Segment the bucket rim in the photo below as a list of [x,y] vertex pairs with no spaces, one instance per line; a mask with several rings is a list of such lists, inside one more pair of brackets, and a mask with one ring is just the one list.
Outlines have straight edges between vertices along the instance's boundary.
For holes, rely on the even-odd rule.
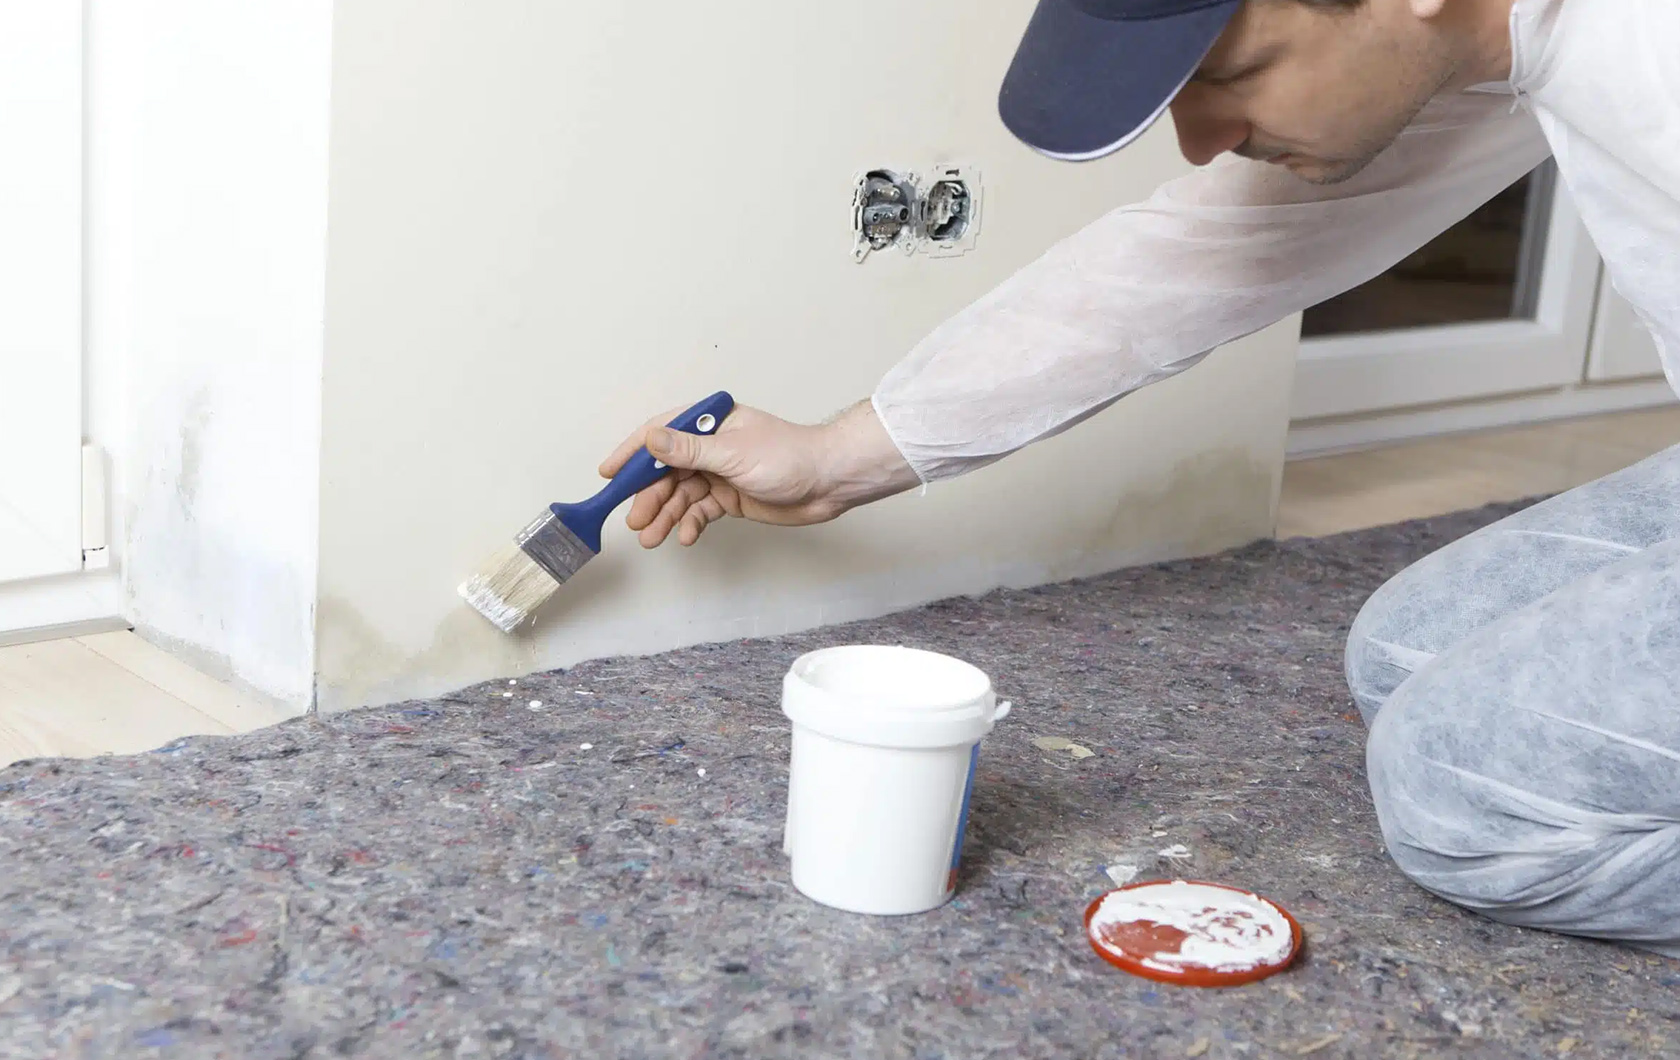
[[[978,667],[960,658],[931,650],[900,645],[878,644],[846,644],[813,650],[798,657],[788,671],[784,683],[791,687],[798,687],[802,693],[828,700],[847,702],[855,709],[892,714],[900,721],[908,721],[914,717],[923,717],[930,721],[947,719],[953,713],[976,710],[989,714],[996,703],[996,691],[989,675]],[[817,664],[848,654],[871,654],[892,652],[902,658],[917,658],[933,661],[938,666],[957,669],[966,685],[945,696],[913,702],[886,696],[876,696],[866,705],[857,704],[855,696],[824,685],[813,672]]]

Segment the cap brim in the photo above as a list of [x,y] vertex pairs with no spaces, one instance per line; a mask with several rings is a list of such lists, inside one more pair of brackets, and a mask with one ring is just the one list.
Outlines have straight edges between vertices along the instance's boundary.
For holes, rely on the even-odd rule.
[[1187,82],[1230,21],[1242,0],[1232,0],[1161,18],[1120,21],[1096,18],[1065,0],[1040,0],[1003,84],[999,99],[1000,117],[1012,133],[1029,146],[1054,158],[1077,161],[1098,158],[1125,146],[1153,124]]

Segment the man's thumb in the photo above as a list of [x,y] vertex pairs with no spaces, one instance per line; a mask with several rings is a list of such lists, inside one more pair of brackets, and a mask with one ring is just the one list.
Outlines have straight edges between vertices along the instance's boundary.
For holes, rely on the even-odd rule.
[[716,472],[721,470],[723,454],[719,452],[717,439],[659,427],[653,429],[648,433],[646,445],[649,452],[659,460],[670,466],[683,469]]

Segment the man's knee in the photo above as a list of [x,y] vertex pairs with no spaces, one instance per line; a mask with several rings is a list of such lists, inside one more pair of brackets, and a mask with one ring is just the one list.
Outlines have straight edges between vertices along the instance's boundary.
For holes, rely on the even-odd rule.
[[[1441,654],[1396,684],[1372,720],[1367,749],[1368,779],[1384,839],[1395,865],[1414,882],[1449,901],[1509,923],[1625,942],[1665,952],[1680,952],[1680,817],[1673,752],[1680,744],[1673,698],[1675,655],[1654,641],[1647,621],[1624,630],[1613,623],[1621,614],[1665,614],[1680,602],[1679,543],[1655,547],[1465,636],[1450,639],[1451,626],[1436,624],[1409,644],[1441,645]],[[1350,651],[1350,677],[1362,676],[1360,648],[1387,640],[1374,621],[1415,625],[1425,609],[1395,618],[1384,589],[1362,613]],[[1583,644],[1582,630],[1594,630],[1599,642]]]
[[1420,805],[1414,793],[1420,761],[1416,744],[1399,710],[1388,710],[1367,719],[1370,729],[1366,750],[1367,776],[1372,797],[1388,854],[1401,872],[1416,881],[1430,860],[1439,854],[1431,840],[1431,822],[1426,818],[1444,812],[1451,817],[1460,808]]
[[1433,673],[1400,689],[1374,720],[1367,745],[1368,778],[1385,845],[1392,861],[1409,880],[1446,900],[1504,922],[1628,942],[1665,952],[1680,953],[1680,822],[1650,814],[1611,812],[1583,805],[1581,794],[1552,788],[1543,777],[1500,781],[1500,746],[1461,743],[1491,730],[1448,723],[1470,705],[1436,702],[1449,682],[1431,680]]
[[1430,723],[1434,705],[1413,704],[1413,685],[1398,691],[1372,722],[1367,745],[1367,771],[1370,788],[1387,851],[1394,864],[1413,882],[1450,901],[1489,913],[1523,900],[1521,875],[1501,870],[1514,838],[1503,833],[1509,822],[1481,797],[1476,778],[1443,755],[1438,727]]
[[1403,601],[1415,600],[1416,593],[1411,589],[1412,569],[1402,572],[1372,594],[1361,608],[1350,629],[1344,656],[1344,670],[1349,689],[1366,725],[1371,726],[1379,711],[1397,687],[1419,667],[1434,657],[1431,653],[1409,647],[1420,631],[1408,627],[1414,625],[1410,618],[1412,608],[1401,605]]

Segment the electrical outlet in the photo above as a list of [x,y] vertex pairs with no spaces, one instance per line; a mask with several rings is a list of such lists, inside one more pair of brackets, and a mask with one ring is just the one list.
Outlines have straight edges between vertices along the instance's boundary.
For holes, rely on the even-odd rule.
[[920,199],[919,221],[920,239],[916,248],[934,257],[958,256],[973,249],[978,235],[980,223],[981,185],[979,171],[971,166],[943,165],[933,167],[927,180],[927,189]]
[[918,199],[913,174],[901,174],[885,169],[875,169],[860,175],[856,182],[853,206],[854,257],[861,263],[871,252],[885,250],[895,246],[908,252],[915,241],[915,215]]
[[973,166],[947,165],[934,166],[925,180],[913,172],[874,168],[855,177],[852,217],[855,259],[861,263],[873,252],[896,248],[908,254],[924,253],[931,257],[957,256],[973,249],[979,232],[981,193],[979,173]]

